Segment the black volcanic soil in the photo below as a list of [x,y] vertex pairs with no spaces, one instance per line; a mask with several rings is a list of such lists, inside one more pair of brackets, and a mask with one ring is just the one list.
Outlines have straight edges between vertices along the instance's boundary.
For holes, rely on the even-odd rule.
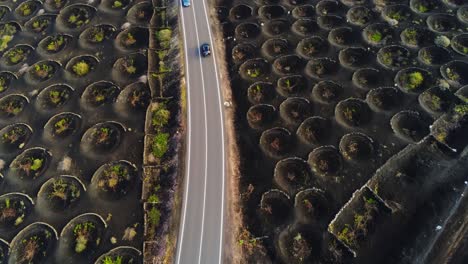
[[[143,242],[143,209],[141,203],[141,176],[145,113],[150,93],[146,80],[149,19],[153,11],[151,1],[112,1],[20,0],[16,1],[0,1],[0,159],[2,226],[0,230],[0,238],[10,244],[10,263],[93,263],[102,255],[119,246],[128,246],[135,256],[139,256]],[[86,213],[93,213],[100,221],[84,222],[67,231],[67,238],[62,238],[61,232],[72,219]],[[122,74],[113,76],[112,68],[116,61]],[[0,263],[6,263],[6,254],[1,244]],[[117,195],[95,195],[93,189]],[[137,86],[141,98],[130,98],[133,93]],[[136,108],[122,107],[127,101],[135,104]],[[106,171],[97,170],[106,165]],[[67,244],[66,249],[58,245]],[[25,200],[19,205],[20,198]]]
[[[454,95],[466,100],[463,87],[467,84],[463,71],[467,69],[467,56],[462,52],[466,38],[460,25],[466,26],[468,14],[465,7],[441,0],[395,1],[379,0],[357,1],[342,0],[304,1],[267,1],[219,0],[219,10],[230,10],[231,17],[219,17],[223,26],[227,54],[236,54],[240,47],[245,47],[244,59],[227,57],[233,97],[237,107],[235,122],[241,157],[240,179],[241,207],[245,222],[241,228],[249,231],[259,244],[266,247],[266,258],[274,263],[349,263],[350,252],[326,230],[326,225],[352,195],[358,189],[389,159],[409,144],[420,140],[429,134],[429,125],[455,103],[462,103]],[[267,207],[261,205],[262,197],[282,191],[293,201],[302,190],[318,189],[321,196],[317,209],[313,199],[301,198],[300,214],[284,209],[283,221],[277,221],[277,209],[287,206],[285,195],[274,207],[275,200],[270,199]],[[443,41],[442,36],[455,39],[451,46]],[[415,238],[414,234],[408,234],[405,238],[412,242]],[[249,253],[252,245],[240,244]],[[265,217],[265,210],[270,213],[275,221]],[[385,262],[384,254],[377,261]],[[314,213],[304,217],[306,210]],[[251,121],[257,116],[258,124]]]

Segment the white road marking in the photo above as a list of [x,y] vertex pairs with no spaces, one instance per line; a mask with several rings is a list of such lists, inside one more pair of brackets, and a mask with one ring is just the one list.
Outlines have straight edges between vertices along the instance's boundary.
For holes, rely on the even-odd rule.
[[[220,90],[219,74],[216,61],[216,56],[213,50],[213,62],[215,69],[215,75],[217,87],[217,92],[219,105],[219,109],[221,121],[221,126],[222,148],[222,200],[221,215],[220,238],[219,264],[222,263],[223,242],[224,222],[224,214],[225,192],[225,149],[224,126],[224,117],[222,105],[222,100]],[[205,17],[208,29],[210,41],[213,46],[213,41],[211,27],[208,18],[208,14],[206,6],[205,0],[202,0],[204,9]]]
[[[198,260],[198,263],[201,264],[201,260],[203,244],[204,230],[205,217],[206,205],[206,195],[207,177],[208,171],[207,173],[208,147],[208,130],[207,123],[208,121],[206,113],[206,103],[204,73],[203,69],[201,52],[199,50],[199,58],[201,78],[202,78],[203,95],[205,114],[205,141],[206,147],[205,154],[206,152],[205,159],[205,168],[204,183],[203,198],[202,217],[202,221],[200,241]],[[200,45],[199,33],[198,28],[198,22],[196,18],[195,9],[191,8],[194,18],[194,23],[197,41],[198,45]]]
[[[219,263],[222,263],[222,253],[224,217],[225,189],[225,157],[224,120],[223,109],[221,103],[221,98],[219,76],[219,72],[216,63],[216,58],[213,51],[213,63],[215,70],[219,110],[221,121],[222,155],[222,193],[220,237]],[[204,74],[202,64],[202,59],[200,55],[199,59],[202,82],[204,106],[205,124],[205,165],[204,188],[203,206],[202,217],[202,222],[198,263],[201,264],[205,219],[207,178],[208,154],[208,137],[207,133],[208,129],[207,124],[206,99]],[[188,136],[188,159],[188,164],[186,167],[186,180],[183,215],[179,237],[179,245],[182,245],[184,235],[187,207],[188,194],[190,183],[190,158],[191,154],[190,150],[191,134],[191,113],[188,114],[188,129],[190,132]],[[182,27],[184,34],[184,44],[186,69],[187,91],[187,108],[190,113],[190,82],[188,64],[188,49],[187,44],[185,22],[183,12],[181,8]],[[205,16],[206,24],[208,28],[210,42],[213,46],[213,40],[206,7],[205,1],[203,1],[203,5]],[[198,43],[200,43],[198,29],[198,24],[194,8],[192,10],[194,17],[196,38]],[[180,263],[180,261],[182,250],[178,250],[176,263]]]
[[[188,194],[189,185],[190,179],[189,175],[190,169],[190,154],[191,146],[190,148],[191,136],[191,114],[189,110],[187,126],[188,132],[187,149],[187,162],[185,174],[186,180],[185,190],[184,197],[184,208],[182,214],[182,220],[178,242],[179,245],[181,245],[183,240],[184,235],[186,215]],[[187,109],[190,109],[190,80],[188,72],[188,65],[187,46],[185,26],[183,12],[182,7],[180,10],[182,23],[182,27],[184,34],[183,38],[184,42],[185,62],[186,91],[187,101]],[[176,263],[180,263],[181,251],[177,251]]]
[[[206,189],[207,170],[208,162],[208,135],[205,133],[205,165],[204,188],[204,198],[202,214],[202,218],[201,241],[203,237],[203,232],[205,211]],[[183,217],[182,222],[182,226],[180,230],[180,246],[183,242],[183,236],[185,228],[186,213],[187,209],[187,204],[189,185],[190,164],[189,164],[186,171],[187,183],[185,192]],[[208,131],[207,122],[206,101],[205,84],[203,72],[202,61],[201,56],[199,57],[200,71],[202,83],[203,104],[205,123],[205,132],[206,132]],[[183,12],[181,8],[182,26],[184,33],[184,46],[185,51],[186,71],[187,80],[189,80],[188,59],[188,50],[186,37],[185,22]],[[198,29],[197,25],[196,16],[193,8],[191,8],[194,16],[195,24],[194,23],[197,43],[200,43]],[[189,106],[190,106],[190,88],[189,81],[187,83],[187,93],[188,111],[190,112]],[[190,138],[191,133],[189,133],[188,147],[188,162],[190,162]],[[181,251],[183,250],[179,250],[177,256],[177,263],[180,263]],[[202,243],[200,243],[199,258],[200,263]],[[189,115],[189,122],[191,125],[191,118],[190,120],[191,112]],[[190,125],[188,127],[190,130]]]

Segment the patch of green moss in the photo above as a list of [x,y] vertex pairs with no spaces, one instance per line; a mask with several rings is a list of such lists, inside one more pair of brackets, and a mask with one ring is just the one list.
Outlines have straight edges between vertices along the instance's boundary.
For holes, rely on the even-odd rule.
[[370,37],[370,40],[376,43],[380,42],[382,39],[382,33],[378,31],[374,31],[371,35],[370,33],[369,39]]
[[151,147],[151,151],[154,157],[158,158],[162,158],[165,155],[169,148],[169,134],[167,133],[160,133],[156,134],[153,140]]
[[81,61],[80,61],[74,65],[73,65],[72,69],[75,74],[79,76],[83,76],[89,73],[91,69],[91,68],[90,64],[83,60]]
[[13,39],[15,33],[17,32],[16,27],[13,26],[9,24],[6,24],[2,26],[0,30],[0,51],[4,51],[8,47],[8,43]]
[[464,104],[462,105],[456,105],[454,108],[455,113],[457,113],[459,115],[464,116],[468,115],[468,104]]
[[406,86],[407,88],[412,90],[420,87],[424,82],[424,77],[422,73],[418,71],[417,71],[407,74],[406,80],[407,80]]
[[101,263],[104,264],[122,264],[123,258],[120,256],[116,256],[114,257],[110,256],[106,256],[102,261]]

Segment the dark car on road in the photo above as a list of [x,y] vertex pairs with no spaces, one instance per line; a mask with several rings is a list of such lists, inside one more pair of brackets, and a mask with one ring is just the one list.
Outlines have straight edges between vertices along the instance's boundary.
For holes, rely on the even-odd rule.
[[201,45],[200,50],[201,53],[203,57],[207,57],[207,56],[211,55],[211,48],[209,44],[205,43]]

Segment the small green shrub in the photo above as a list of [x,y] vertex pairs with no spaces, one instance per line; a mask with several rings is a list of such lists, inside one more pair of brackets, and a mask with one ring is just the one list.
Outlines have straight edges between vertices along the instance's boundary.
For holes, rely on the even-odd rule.
[[74,65],[73,65],[72,69],[75,74],[79,76],[83,76],[89,73],[91,69],[91,67],[88,63],[83,60],[81,61],[80,61]]
[[169,142],[169,134],[167,133],[160,133],[156,134],[153,140],[151,147],[151,151],[154,157],[158,158],[162,158],[165,155],[169,148],[168,144]]

